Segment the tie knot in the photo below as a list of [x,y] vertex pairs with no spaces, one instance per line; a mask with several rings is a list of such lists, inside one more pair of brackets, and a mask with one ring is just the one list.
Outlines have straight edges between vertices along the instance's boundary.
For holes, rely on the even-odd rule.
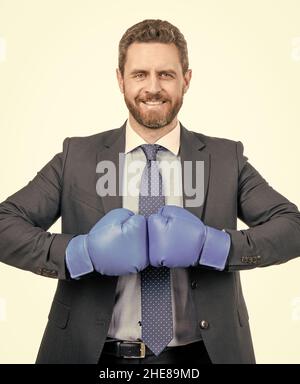
[[157,152],[161,149],[163,149],[163,147],[157,144],[143,144],[145,145],[141,145],[141,147],[145,154],[147,161],[155,161],[156,159]]

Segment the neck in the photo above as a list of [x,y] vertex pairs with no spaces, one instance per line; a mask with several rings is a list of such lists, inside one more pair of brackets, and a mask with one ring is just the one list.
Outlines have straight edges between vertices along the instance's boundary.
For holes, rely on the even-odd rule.
[[177,117],[175,117],[171,123],[161,128],[149,128],[144,126],[140,124],[133,118],[131,114],[129,116],[129,121],[130,125],[135,132],[144,139],[147,143],[151,144],[155,144],[154,143],[174,129],[178,123]]

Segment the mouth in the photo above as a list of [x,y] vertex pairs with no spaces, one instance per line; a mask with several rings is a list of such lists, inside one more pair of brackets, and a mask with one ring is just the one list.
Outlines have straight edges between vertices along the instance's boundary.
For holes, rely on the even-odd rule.
[[141,101],[141,104],[145,105],[146,107],[151,108],[159,107],[165,104],[168,101]]

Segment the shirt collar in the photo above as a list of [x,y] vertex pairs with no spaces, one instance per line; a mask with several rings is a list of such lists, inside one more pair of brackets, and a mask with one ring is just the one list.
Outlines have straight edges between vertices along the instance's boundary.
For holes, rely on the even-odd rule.
[[[174,129],[164,136],[154,143],[162,146],[177,156],[179,151],[180,141],[180,123],[178,122]],[[134,131],[129,122],[128,119],[126,125],[125,153],[131,152],[131,151],[139,146],[147,143],[139,134]]]

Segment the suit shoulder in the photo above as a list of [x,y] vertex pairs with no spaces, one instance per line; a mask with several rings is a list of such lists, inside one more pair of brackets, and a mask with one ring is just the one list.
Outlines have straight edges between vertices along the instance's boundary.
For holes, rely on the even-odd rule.
[[73,144],[84,145],[89,145],[93,143],[96,143],[97,145],[102,142],[104,143],[109,138],[119,133],[120,133],[121,128],[117,128],[109,130],[87,136],[75,136],[69,137],[69,140],[72,140]]
[[67,145],[69,151],[71,148],[73,153],[77,151],[81,152],[92,151],[97,149],[98,150],[105,145],[105,143],[113,141],[122,133],[122,128],[117,128],[105,131],[95,134],[87,136],[77,136],[67,137],[64,141],[64,151]]
[[243,153],[243,145],[241,141],[226,138],[210,136],[195,132],[193,132],[196,137],[203,143],[204,143],[208,150],[212,153],[217,153],[220,155],[226,156],[231,155],[235,156],[238,154]]
[[199,140],[203,142],[205,144],[210,147],[212,146],[234,147],[237,145],[238,141],[233,139],[218,137],[210,136],[195,132],[193,132]]
[[207,150],[215,160],[224,161],[236,162],[241,163],[248,159],[244,154],[244,147],[241,141],[226,138],[210,136],[201,133],[190,131],[194,134],[195,138],[197,138],[201,143],[205,145],[205,150]]

